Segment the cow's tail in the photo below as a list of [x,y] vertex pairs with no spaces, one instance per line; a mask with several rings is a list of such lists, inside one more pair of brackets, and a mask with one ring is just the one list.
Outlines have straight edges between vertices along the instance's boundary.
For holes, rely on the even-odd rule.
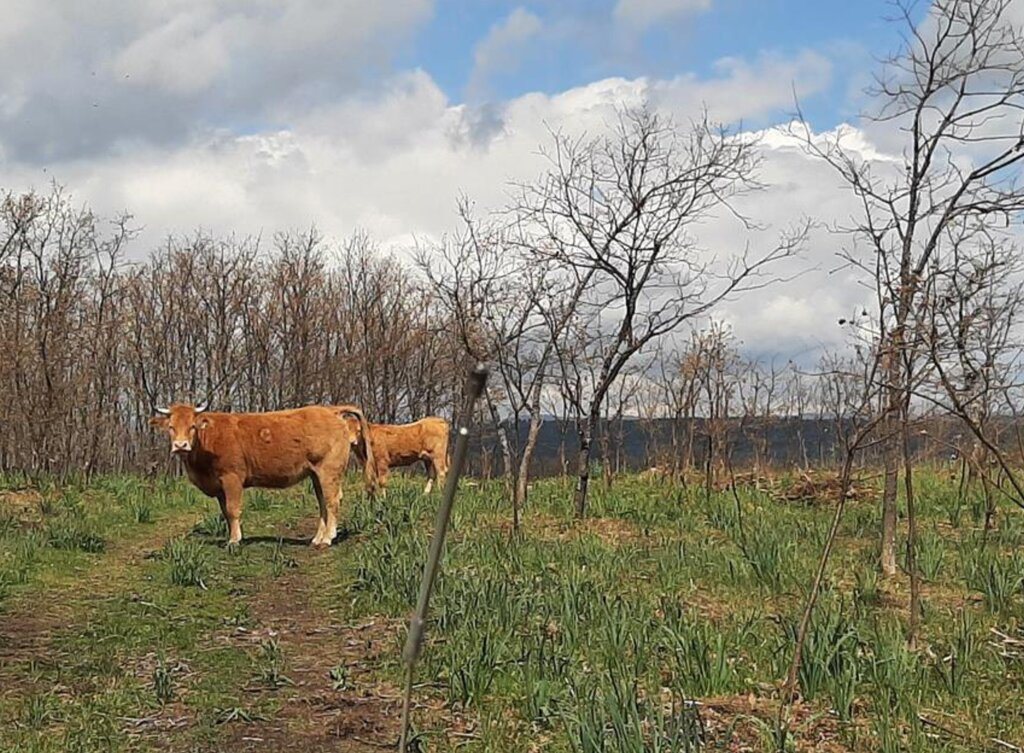
[[354,405],[346,405],[340,407],[340,412],[344,415],[349,415],[354,417],[359,421],[361,438],[359,444],[359,448],[365,461],[364,466],[364,475],[368,492],[374,496],[378,490],[378,481],[376,465],[373,455],[369,424],[362,410]]
[[444,422],[445,450],[446,456],[446,468],[450,468],[451,466],[450,438],[450,424],[446,419]]

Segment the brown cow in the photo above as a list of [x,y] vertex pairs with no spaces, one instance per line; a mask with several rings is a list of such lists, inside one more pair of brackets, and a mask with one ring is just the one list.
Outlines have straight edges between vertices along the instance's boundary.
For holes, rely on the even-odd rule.
[[[439,417],[427,417],[412,423],[395,425],[369,423],[370,442],[363,442],[364,428],[352,417],[347,417],[352,438],[355,456],[366,466],[376,464],[374,477],[380,488],[386,493],[385,485],[390,468],[408,466],[422,461],[429,476],[423,493],[429,494],[436,480],[443,485],[448,465],[449,422]],[[370,462],[367,462],[365,447],[371,450]],[[368,486],[368,492],[372,494],[376,490]]]
[[[351,436],[348,420],[352,419],[357,426],[366,426],[366,419],[358,408],[349,405],[329,407],[317,406],[263,413],[217,413],[187,404],[176,404],[167,409],[157,409],[159,415],[150,419],[151,426],[169,431],[171,442],[171,453],[181,458],[190,480],[205,494],[218,500],[229,529],[229,546],[241,542],[240,520],[243,490],[248,487],[286,488],[309,477],[312,481],[320,507],[320,520],[312,546],[329,546],[336,535],[338,506],[341,497],[340,480],[348,464],[351,447],[358,439]],[[366,481],[371,493],[375,488],[375,463],[366,464]],[[372,456],[372,448],[366,447],[362,452]]]

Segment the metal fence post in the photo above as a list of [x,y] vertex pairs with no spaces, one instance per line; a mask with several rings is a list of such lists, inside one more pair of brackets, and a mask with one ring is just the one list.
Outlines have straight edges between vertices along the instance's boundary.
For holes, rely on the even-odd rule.
[[415,666],[421,650],[430,598],[439,566],[457,486],[467,454],[474,405],[484,389],[488,374],[487,368],[480,363],[471,372],[468,380],[465,408],[460,419],[452,462],[436,516],[434,530],[422,578],[416,607],[410,621],[407,639],[402,653],[407,670],[402,712],[399,748],[400,753],[406,753],[410,723],[411,703]]

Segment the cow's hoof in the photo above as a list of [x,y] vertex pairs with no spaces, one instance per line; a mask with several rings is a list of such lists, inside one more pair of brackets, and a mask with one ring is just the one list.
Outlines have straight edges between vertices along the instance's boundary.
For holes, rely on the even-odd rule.
[[225,548],[229,554],[236,554],[240,552],[241,546],[241,541],[229,541],[225,544]]
[[314,540],[311,544],[312,548],[320,550],[325,549],[330,546],[330,542],[323,540],[318,541]]

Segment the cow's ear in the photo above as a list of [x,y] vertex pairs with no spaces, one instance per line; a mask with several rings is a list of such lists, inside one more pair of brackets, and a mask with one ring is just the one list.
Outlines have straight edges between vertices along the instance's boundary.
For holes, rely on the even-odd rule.
[[197,429],[204,430],[210,427],[212,423],[209,418],[203,417],[197,423]]
[[169,420],[167,416],[160,415],[149,418],[148,422],[151,427],[155,429],[166,429],[169,424]]

